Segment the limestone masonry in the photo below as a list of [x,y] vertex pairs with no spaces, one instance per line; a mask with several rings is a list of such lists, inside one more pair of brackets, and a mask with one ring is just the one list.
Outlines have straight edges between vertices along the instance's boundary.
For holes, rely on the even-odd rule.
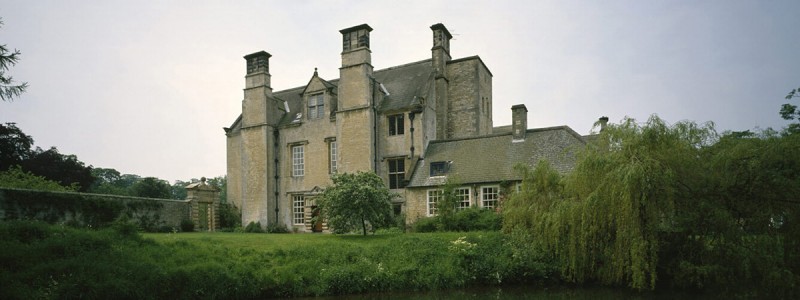
[[532,129],[527,128],[527,108],[522,104],[512,106],[512,126],[494,127],[492,121],[492,74],[478,55],[455,59],[450,56],[450,33],[442,23],[431,26],[433,41],[430,59],[377,70],[373,69],[370,46],[371,26],[364,24],[341,30],[342,44],[340,75],[338,79],[325,80],[315,71],[306,85],[273,92],[269,67],[270,54],[263,51],[245,56],[246,70],[242,113],[225,132],[227,137],[228,200],[241,210],[243,223],[280,224],[300,232],[324,230],[322,226],[313,226],[311,220],[316,212],[315,198],[331,183],[331,173],[369,171],[380,175],[392,191],[400,195],[394,202],[395,213],[404,213],[408,222],[436,214],[436,201],[441,195],[441,186],[448,177],[454,177],[459,183],[460,208],[475,206],[495,210],[505,196],[514,191],[521,177],[511,169],[518,163],[533,165],[544,158],[562,172],[570,171],[575,161],[574,154],[587,140],[566,126]]

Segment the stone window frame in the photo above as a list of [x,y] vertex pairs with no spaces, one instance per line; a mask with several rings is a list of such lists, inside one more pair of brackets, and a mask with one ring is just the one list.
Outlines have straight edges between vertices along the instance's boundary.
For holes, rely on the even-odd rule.
[[404,135],[405,117],[403,113],[387,115],[388,125],[388,136],[393,136]]
[[290,150],[289,153],[290,157],[289,161],[291,162],[291,171],[292,177],[303,177],[305,172],[305,146],[309,142],[305,141],[287,144]]
[[461,198],[457,201],[457,205],[456,210],[461,210],[466,209],[470,207],[472,202],[472,192],[470,187],[461,187],[459,188],[455,188],[454,191],[456,197]]
[[426,215],[430,217],[431,216],[436,216],[438,212],[437,203],[443,199],[443,189],[430,189],[426,191],[427,199],[426,203],[427,203]]
[[328,160],[329,174],[336,174],[338,170],[338,163],[339,153],[338,144],[335,137],[330,137],[325,139],[325,140],[328,145]]
[[[487,209],[496,209],[499,203],[500,189],[499,185],[485,185],[480,187],[480,207]],[[493,189],[493,192],[488,192],[487,194],[487,189]],[[492,197],[487,199],[487,196],[491,196]],[[487,203],[494,203],[490,204]]]
[[291,194],[292,206],[292,221],[293,225],[305,225],[305,196],[301,194]]
[[[396,157],[392,158],[387,158],[387,170],[389,182],[389,189],[399,189],[404,188],[405,174],[405,157]],[[396,166],[399,161],[400,166]]]
[[323,118],[325,114],[324,109],[325,105],[324,104],[324,93],[316,93],[308,95],[307,106],[307,118],[310,120]]

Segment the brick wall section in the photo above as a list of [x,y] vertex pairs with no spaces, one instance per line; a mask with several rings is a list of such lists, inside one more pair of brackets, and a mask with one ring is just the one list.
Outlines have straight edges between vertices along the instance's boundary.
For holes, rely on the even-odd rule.
[[81,225],[102,226],[114,221],[121,216],[126,215],[134,222],[142,221],[156,227],[165,226],[179,228],[182,220],[189,218],[190,202],[185,200],[158,199],[97,194],[62,192],[40,191],[17,189],[0,188],[0,220],[34,219],[41,220],[51,223],[76,222]]

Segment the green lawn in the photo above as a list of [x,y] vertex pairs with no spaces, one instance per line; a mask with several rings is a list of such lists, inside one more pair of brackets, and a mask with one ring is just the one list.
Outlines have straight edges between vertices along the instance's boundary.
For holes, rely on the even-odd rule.
[[383,245],[392,240],[405,239],[416,236],[422,239],[447,240],[454,240],[466,234],[447,232],[449,233],[390,233],[364,236],[360,235],[306,234],[272,234],[256,233],[196,232],[194,233],[142,233],[143,238],[151,239],[161,244],[167,245],[181,241],[197,244],[219,245],[234,249],[249,249],[260,251],[272,252],[280,249],[285,251],[298,248],[309,247],[329,247],[334,244],[339,245],[378,246]]
[[443,233],[402,233],[367,235],[228,233],[182,233],[138,234],[133,226],[115,225],[113,229],[90,230],[33,222],[0,222],[0,265],[1,299],[43,298],[136,299],[158,298],[164,299],[230,298],[243,299],[329,295],[390,291],[416,291],[539,280],[550,277],[553,268],[531,260],[521,260],[500,232]]

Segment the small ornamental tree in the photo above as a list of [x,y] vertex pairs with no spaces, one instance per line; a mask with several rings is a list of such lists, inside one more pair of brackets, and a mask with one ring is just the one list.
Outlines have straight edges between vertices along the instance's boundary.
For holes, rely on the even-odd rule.
[[392,196],[380,177],[373,173],[367,172],[359,172],[354,174],[348,173],[337,174],[332,177],[333,185],[327,188],[317,202],[328,224],[336,234],[351,232],[360,229],[366,236],[368,223],[373,229],[391,224],[392,216],[391,200]]

